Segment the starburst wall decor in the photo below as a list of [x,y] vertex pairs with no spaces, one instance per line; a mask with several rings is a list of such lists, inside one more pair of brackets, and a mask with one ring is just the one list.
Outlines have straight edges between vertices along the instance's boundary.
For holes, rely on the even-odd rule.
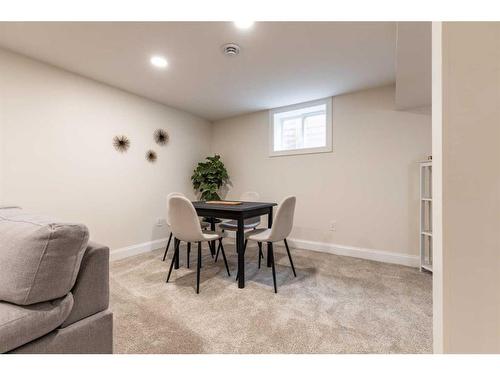
[[[127,136],[123,135],[117,135],[113,137],[113,145],[116,150],[121,153],[127,152],[130,147],[131,142]],[[161,129],[157,129],[153,135],[156,143],[161,146],[166,145],[169,139],[168,133],[165,130]],[[146,151],[145,158],[147,161],[153,163],[157,161],[158,155],[156,151],[150,149]]]
[[116,150],[121,153],[125,152],[129,149],[130,145],[130,141],[127,137],[123,135],[118,135],[120,136],[115,136],[113,139],[113,145]]
[[157,129],[154,133],[154,139],[157,144],[162,146],[164,145],[168,142],[169,138],[168,134],[165,130],[161,129]]
[[146,153],[146,160],[152,163],[156,162],[157,158],[157,154],[156,152],[152,150],[148,150]]

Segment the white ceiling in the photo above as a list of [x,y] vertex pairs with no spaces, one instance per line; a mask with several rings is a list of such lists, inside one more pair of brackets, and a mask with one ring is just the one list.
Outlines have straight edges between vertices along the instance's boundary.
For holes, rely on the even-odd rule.
[[[258,22],[249,30],[239,30],[230,22],[186,22],[112,23],[38,22],[26,23],[0,22],[0,46],[28,56],[160,102],[198,115],[212,121],[244,113],[286,105],[392,83],[395,79],[396,22]],[[163,54],[169,59],[169,67],[163,71],[155,69],[148,63],[151,54]],[[241,46],[240,56],[230,58],[222,54],[221,45],[233,41]]]

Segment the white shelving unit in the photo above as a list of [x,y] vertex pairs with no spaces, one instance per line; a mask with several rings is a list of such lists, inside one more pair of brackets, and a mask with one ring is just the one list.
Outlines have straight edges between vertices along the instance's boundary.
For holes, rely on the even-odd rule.
[[420,231],[419,235],[420,241],[420,271],[424,270],[432,272],[432,161],[427,160],[419,162],[420,172]]

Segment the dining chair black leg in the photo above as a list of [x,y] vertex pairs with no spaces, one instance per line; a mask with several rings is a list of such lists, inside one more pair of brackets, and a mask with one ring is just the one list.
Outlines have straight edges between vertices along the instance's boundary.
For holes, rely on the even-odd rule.
[[215,252],[214,242],[210,241],[208,243],[209,245],[210,253],[212,257],[213,258],[214,258]]
[[176,258],[176,257],[178,253],[176,252],[174,252],[174,257],[173,255],[169,270],[168,275],[166,281],[167,284],[169,281],[169,277],[170,279],[171,274]]
[[172,237],[172,231],[169,236],[169,237],[166,248],[164,254],[162,261],[165,261],[169,247]]
[[187,245],[187,267],[189,270],[190,266],[190,255],[191,249],[191,245],[190,241]]
[[261,266],[261,259],[263,258],[262,247],[262,243],[260,242],[258,242],[259,251],[258,258],[258,267],[260,270]]
[[227,272],[228,276],[231,276],[230,273],[226,257],[222,243],[222,240],[219,240],[219,247],[220,247],[223,258]]
[[174,237],[174,241],[175,257],[174,269],[179,269],[179,254],[180,242],[182,242]]
[[275,293],[277,293],[276,277],[275,266],[274,258],[274,254],[272,246],[268,246],[268,253],[269,251],[268,258],[270,259],[271,263],[273,279],[274,289]]
[[217,250],[216,255],[214,261],[216,263],[218,259],[220,248],[221,246],[221,242],[220,242],[218,247]]
[[197,280],[196,293],[199,294],[200,275],[201,263],[201,242],[198,242],[198,254],[197,273]]
[[287,253],[289,258],[293,273],[295,277],[297,276],[296,273],[292,259],[291,255],[286,239],[284,239],[284,242],[286,247]]
[[244,250],[246,250],[247,245],[248,241],[249,240],[245,239],[244,246]]

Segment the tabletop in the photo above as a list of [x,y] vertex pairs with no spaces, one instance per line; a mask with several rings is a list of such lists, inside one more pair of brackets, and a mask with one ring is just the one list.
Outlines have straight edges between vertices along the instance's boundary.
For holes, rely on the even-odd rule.
[[[241,204],[235,205],[230,205],[207,203],[204,201],[196,201],[192,203],[196,209],[201,209],[216,210],[227,211],[240,212],[272,207],[277,205],[276,203],[256,202],[252,202],[242,201]],[[236,202],[235,200],[230,202]]]
[[245,201],[238,205],[228,205],[208,203],[204,201],[194,201],[193,205],[199,216],[240,220],[267,214],[271,216],[273,207],[277,205],[276,203],[256,202],[249,202]]

